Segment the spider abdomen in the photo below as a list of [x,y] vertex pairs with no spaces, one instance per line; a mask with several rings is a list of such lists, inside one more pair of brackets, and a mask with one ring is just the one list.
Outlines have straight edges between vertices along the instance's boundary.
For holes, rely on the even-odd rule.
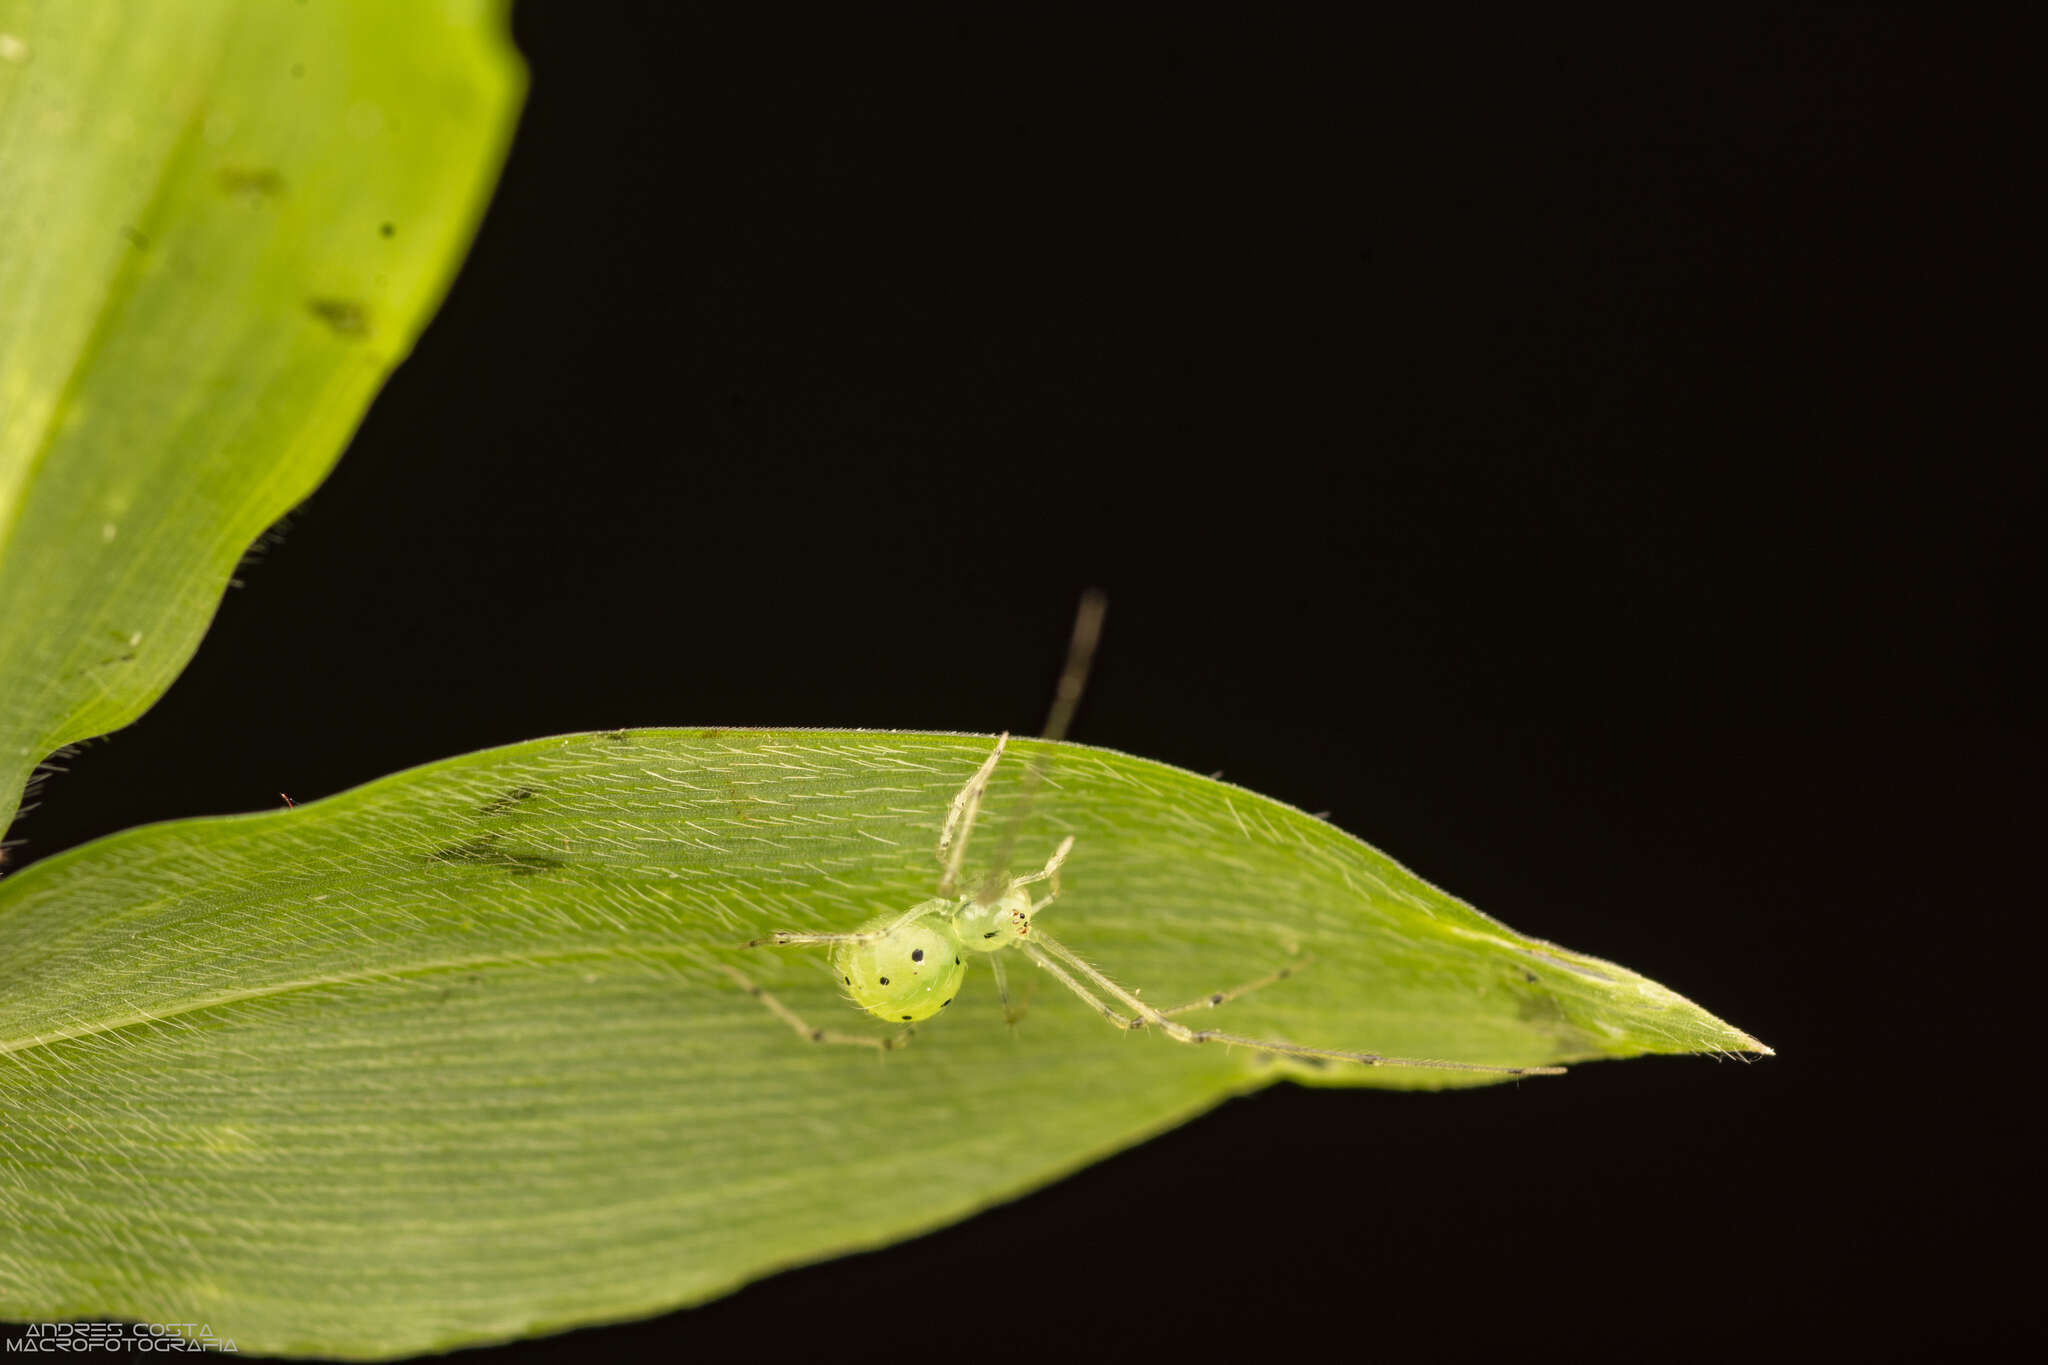
[[[943,921],[918,920],[903,925],[873,942],[843,944],[833,953],[832,964],[848,997],[863,1010],[892,1023],[915,1023],[932,1017],[954,1000],[967,971],[957,939],[948,933]],[[893,916],[881,916],[862,929],[869,933],[887,926]]]

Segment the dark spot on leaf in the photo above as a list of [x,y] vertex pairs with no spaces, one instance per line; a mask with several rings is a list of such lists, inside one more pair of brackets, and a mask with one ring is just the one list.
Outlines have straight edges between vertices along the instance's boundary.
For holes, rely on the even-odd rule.
[[844,983],[850,986],[851,982],[850,976],[843,976]]
[[385,222],[380,225],[379,231],[381,236],[388,239],[395,235],[395,224],[389,222]]
[[906,1014],[901,1017],[903,1021],[907,1022],[911,1021],[912,1017],[911,1015]]
[[913,950],[911,957],[913,962],[921,962],[924,957],[924,951],[920,948]]
[[1522,973],[1526,983],[1532,984],[1538,982],[1538,977],[1531,971],[1525,968]]
[[223,192],[245,194],[255,197],[277,197],[285,191],[284,179],[275,169],[266,168],[223,167],[217,176]]
[[505,869],[515,875],[530,875],[559,869],[568,863],[568,858],[537,850],[515,850],[501,847],[499,834],[494,833],[443,848],[429,855],[426,861]]
[[1221,993],[1216,993],[1211,996],[1209,1002],[1212,1007],[1223,1003],[1225,996]]
[[824,1030],[820,1028],[812,1030],[810,1036],[812,1041],[817,1042],[823,1042],[825,1035]]
[[890,979],[886,977],[879,977],[879,984],[883,986],[888,986],[890,983]]
[[992,939],[996,937],[995,931],[989,931],[984,934],[984,939]]
[[950,997],[942,1002],[941,1008],[944,1008],[948,1006],[953,1002],[953,998]]
[[314,298],[307,301],[309,311],[339,335],[354,338],[365,336],[369,330],[368,312],[365,306],[358,301],[328,298]]
[[477,814],[481,817],[488,817],[501,814],[517,803],[531,798],[535,794],[531,788],[518,787],[496,797],[477,808]]

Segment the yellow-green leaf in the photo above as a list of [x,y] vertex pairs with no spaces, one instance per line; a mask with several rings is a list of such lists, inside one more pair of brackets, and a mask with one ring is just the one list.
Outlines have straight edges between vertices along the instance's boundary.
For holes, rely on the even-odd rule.
[[[1011,985],[1032,990],[1026,1017],[1007,1028],[985,968],[900,1052],[815,1044],[746,993],[734,968],[813,1026],[884,1036],[890,1028],[847,1005],[821,951],[740,946],[772,930],[838,931],[931,897],[940,871],[933,848],[950,799],[991,749],[988,738],[883,732],[663,730],[562,737],[454,758],[296,809],[144,827],[38,863],[0,885],[0,1317],[103,1315],[207,1324],[243,1349],[378,1358],[638,1315],[707,1299],[776,1268],[908,1237],[1019,1193],[1270,1081],[1417,1088],[1483,1083],[1488,1075],[1303,1062],[1119,1031],[1041,972],[1019,962]],[[1327,823],[1234,786],[1101,749],[1020,741],[997,771],[966,865],[1036,867],[1071,834],[1061,896],[1035,922],[1158,1007],[1194,999],[1292,963],[1297,974],[1197,1018],[1242,1033],[1321,1046],[1502,1065],[1564,1064],[1647,1053],[1763,1049],[1751,1038],[1627,969],[1514,933]],[[1048,756],[1036,799],[1027,799],[1032,756]]]
[[503,0],[365,0],[311,4],[194,1],[0,0],[0,829],[11,819],[32,768],[57,747],[128,724],[160,695],[194,651],[237,561],[255,536],[324,477],[387,374],[408,352],[466,249],[506,148],[525,78],[507,37]]

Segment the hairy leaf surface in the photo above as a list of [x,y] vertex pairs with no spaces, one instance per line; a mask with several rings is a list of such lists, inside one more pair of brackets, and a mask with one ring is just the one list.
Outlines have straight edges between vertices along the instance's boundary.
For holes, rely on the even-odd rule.
[[[939,871],[933,848],[949,800],[990,749],[988,738],[883,732],[663,730],[568,736],[452,758],[298,809],[140,828],[30,867],[0,885],[0,1315],[203,1320],[244,1349],[380,1357],[652,1312],[713,1297],[773,1269],[906,1237],[1010,1197],[1272,1080],[1416,1089],[1484,1082],[1461,1073],[1276,1062],[1269,1055],[1122,1033],[1021,960],[1011,982],[1034,993],[1013,1033],[977,964],[957,1001],[895,1054],[807,1042],[727,974],[736,966],[818,1027],[888,1032],[843,1001],[823,951],[740,947],[772,929],[839,931],[931,896]],[[968,869],[1036,868],[1065,834],[1078,840],[1042,928],[1163,1007],[1296,963],[1299,974],[1197,1019],[1248,1033],[1319,1045],[1499,1064],[1568,1063],[1657,1052],[1761,1050],[1749,1037],[1629,970],[1514,933],[1324,821],[1222,782],[1096,748],[1013,741],[979,821]]]
[[193,653],[238,560],[255,537],[323,479],[387,374],[408,352],[467,246],[507,145],[524,80],[498,0],[352,0],[345,4],[0,0],[0,830],[11,820],[33,767],[60,746],[126,725],[159,697]]

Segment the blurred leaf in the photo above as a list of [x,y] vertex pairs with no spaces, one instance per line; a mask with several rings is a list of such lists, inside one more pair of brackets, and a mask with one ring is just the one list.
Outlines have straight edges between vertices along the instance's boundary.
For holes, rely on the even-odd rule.
[[317,486],[443,293],[469,241],[506,149],[524,81],[499,0],[363,0],[323,4],[0,0],[0,830],[12,819],[30,771],[57,747],[129,724],[162,693],[195,650],[237,561],[257,534]]
[[[1027,963],[1012,967],[1012,986],[1036,985],[1028,1016],[1007,1029],[985,969],[900,1053],[811,1044],[749,997],[723,970],[736,964],[817,1026],[888,1032],[841,1000],[822,951],[737,946],[772,929],[842,930],[929,897],[938,877],[933,845],[950,798],[989,750],[988,739],[888,732],[638,731],[550,739],[446,760],[298,809],[141,828],[36,864],[0,885],[0,1314],[204,1321],[246,1350],[382,1357],[654,1312],[711,1297],[777,1268],[905,1238],[1031,1188],[1282,1076],[1318,1084],[1429,1088],[1491,1080],[1461,1073],[1277,1063],[1268,1055],[1120,1033]],[[1260,1036],[1397,1054],[1516,1065],[1761,1046],[1650,980],[1508,930],[1325,822],[1238,788],[1105,750],[1014,741],[984,807],[968,869],[1039,864],[1063,834],[1078,839],[1045,929],[1157,1003],[1193,999],[1303,957],[1305,970],[1202,1019]],[[1031,754],[1051,755],[1035,802],[1020,797]]]

